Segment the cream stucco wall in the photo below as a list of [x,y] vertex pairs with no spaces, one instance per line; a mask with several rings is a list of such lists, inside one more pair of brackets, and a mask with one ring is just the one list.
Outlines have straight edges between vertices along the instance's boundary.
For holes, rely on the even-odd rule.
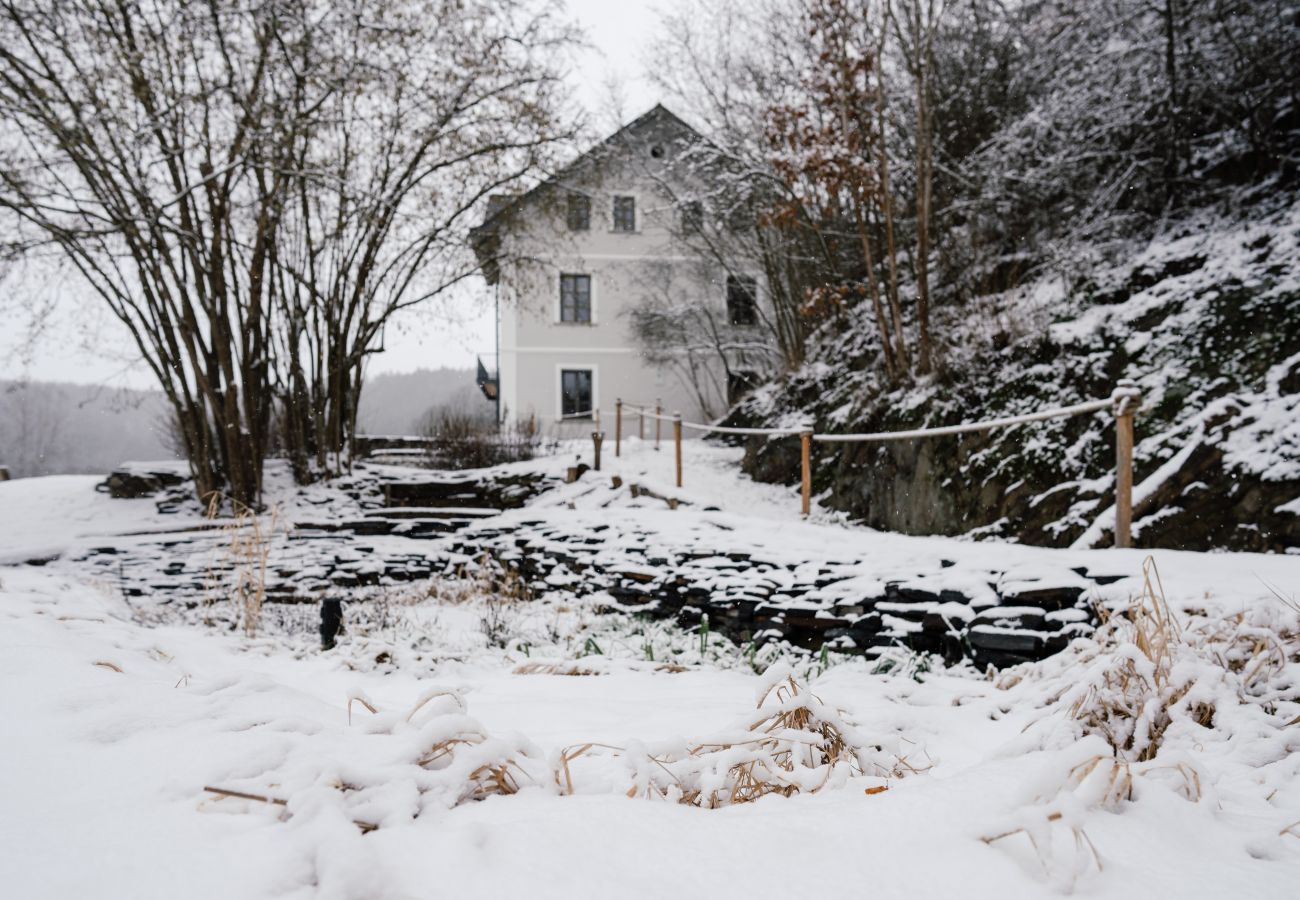
[[[666,412],[680,412],[689,420],[701,421],[725,411],[726,382],[716,360],[701,377],[688,380],[670,366],[653,366],[637,348],[630,314],[639,306],[654,302],[707,304],[724,323],[726,318],[726,269],[694,253],[677,238],[679,210],[672,199],[682,186],[666,184],[664,170],[656,167],[648,157],[606,161],[595,175],[567,180],[562,188],[520,209],[502,235],[500,290],[500,378],[502,413],[507,422],[534,418],[548,435],[575,436],[591,433],[591,421],[561,421],[560,370],[583,367],[593,371],[593,397],[596,407],[610,414],[618,397],[628,404],[661,404]],[[592,323],[560,322],[560,273],[590,274],[592,291]],[[587,231],[568,231],[563,200],[573,189],[591,196],[591,228]],[[625,233],[612,231],[613,196],[636,196],[637,231]],[[635,433],[636,422],[625,423],[625,433]],[[607,434],[613,430],[612,420],[601,423]]]

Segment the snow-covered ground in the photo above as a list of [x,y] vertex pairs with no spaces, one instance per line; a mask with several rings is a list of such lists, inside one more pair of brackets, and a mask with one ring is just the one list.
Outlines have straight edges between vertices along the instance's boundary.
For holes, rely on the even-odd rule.
[[[412,585],[352,619],[337,649],[321,654],[311,633],[250,636],[171,615],[160,598],[125,598],[117,586],[69,562],[77,551],[131,532],[199,524],[189,513],[159,515],[150,501],[108,500],[89,479],[59,478],[0,483],[0,558],[68,557],[40,566],[0,565],[0,886],[12,897],[777,897],[849,894],[918,897],[1294,897],[1300,878],[1300,615],[1289,603],[1300,589],[1300,558],[1243,554],[1154,554],[1181,633],[1164,653],[1146,654],[1126,620],[1046,661],[992,675],[900,653],[880,660],[748,657],[742,647],[556,597],[504,604],[475,584]],[[752,484],[734,472],[734,451],[691,445],[683,490],[672,487],[671,455],[635,446],[604,473],[552,491],[502,522],[541,517],[759,541],[793,555],[846,556],[879,568],[934,556],[972,567],[988,556],[1030,567],[1105,566],[1130,578],[1107,587],[1112,604],[1137,594],[1142,552],[1061,551],[879,534],[821,519],[801,524],[790,490]],[[805,790],[730,805],[731,767],[743,762],[758,697],[786,661],[842,725],[851,751],[824,767],[776,775]],[[689,503],[670,513],[664,501],[604,487],[610,473]],[[1128,704],[1144,725],[1119,752],[1104,737],[1132,721],[1102,715]],[[501,764],[518,792],[471,801]],[[717,810],[673,801],[688,786],[719,791]],[[288,517],[327,507],[324,494],[307,492]],[[208,786],[261,795],[286,806],[217,796]],[[449,756],[427,759],[451,734],[466,738]],[[1145,759],[1142,742],[1156,723],[1160,751]],[[777,731],[781,740],[812,741],[805,732]],[[571,457],[533,464],[560,469]]]

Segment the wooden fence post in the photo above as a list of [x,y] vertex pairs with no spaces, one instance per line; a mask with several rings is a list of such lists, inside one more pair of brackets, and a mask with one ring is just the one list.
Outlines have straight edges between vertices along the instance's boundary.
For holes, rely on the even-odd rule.
[[621,457],[621,451],[622,411],[623,402],[620,398],[616,399],[615,410],[616,416],[615,453],[616,457]]
[[682,487],[683,478],[682,463],[682,418],[680,412],[674,414],[673,427],[674,432],[675,450],[676,484],[678,488]]
[[808,517],[810,513],[811,483],[811,447],[812,431],[804,431],[800,433],[801,447],[801,513],[804,518]]
[[1133,507],[1132,503],[1133,471],[1134,414],[1140,402],[1140,396],[1133,381],[1121,380],[1115,394],[1116,438],[1116,494],[1115,507],[1116,513],[1114,545],[1118,548],[1128,548],[1132,546],[1131,528]]
[[601,471],[601,448],[604,436],[602,432],[598,431],[593,431],[592,435],[593,445],[594,471]]
[[661,421],[662,411],[662,407],[661,400],[657,399],[655,410],[655,449],[657,452],[660,448],[661,430],[662,419]]
[[642,442],[644,439],[644,429],[645,411],[643,407],[638,407],[638,439]]

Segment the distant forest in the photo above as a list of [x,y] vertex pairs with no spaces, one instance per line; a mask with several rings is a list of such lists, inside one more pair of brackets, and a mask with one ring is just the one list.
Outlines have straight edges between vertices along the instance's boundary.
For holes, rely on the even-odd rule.
[[8,466],[12,477],[105,472],[125,460],[175,459],[178,455],[169,445],[169,410],[160,392],[121,389],[65,383],[20,381],[0,381],[0,466]]
[[[12,478],[44,475],[105,473],[125,461],[180,458],[171,440],[170,409],[159,392],[66,383],[0,380],[0,466],[6,466]],[[444,368],[399,374],[384,374],[365,380],[359,405],[359,431],[372,434],[418,434],[423,423],[444,409],[491,417],[493,407],[475,387],[473,370]]]
[[495,408],[477,388],[473,369],[440,368],[436,369],[420,369],[409,373],[380,375],[364,379],[358,408],[358,432],[364,434],[417,434],[422,432],[426,423],[445,410],[491,421]]

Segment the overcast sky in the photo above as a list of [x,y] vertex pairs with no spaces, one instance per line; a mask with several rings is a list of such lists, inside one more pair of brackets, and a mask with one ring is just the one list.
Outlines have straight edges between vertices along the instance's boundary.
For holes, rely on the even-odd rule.
[[[154,387],[153,377],[132,352],[124,328],[108,316],[94,299],[73,300],[85,296],[72,275],[62,279],[23,284],[24,296],[5,298],[0,307],[43,311],[46,324],[41,338],[31,345],[25,340],[25,322],[11,318],[0,330],[0,379],[25,378],[134,387]],[[618,95],[624,115],[634,118],[659,100],[645,80],[641,63],[646,44],[657,23],[656,11],[671,0],[566,0],[569,12],[585,31],[591,48],[580,53],[572,76],[576,94],[595,122],[606,126],[615,120],[611,96]],[[488,286],[476,278],[459,296],[446,302],[430,304],[391,324],[385,337],[385,352],[374,357],[369,372],[408,371],[423,367],[472,366],[476,354],[493,352],[493,313]]]

